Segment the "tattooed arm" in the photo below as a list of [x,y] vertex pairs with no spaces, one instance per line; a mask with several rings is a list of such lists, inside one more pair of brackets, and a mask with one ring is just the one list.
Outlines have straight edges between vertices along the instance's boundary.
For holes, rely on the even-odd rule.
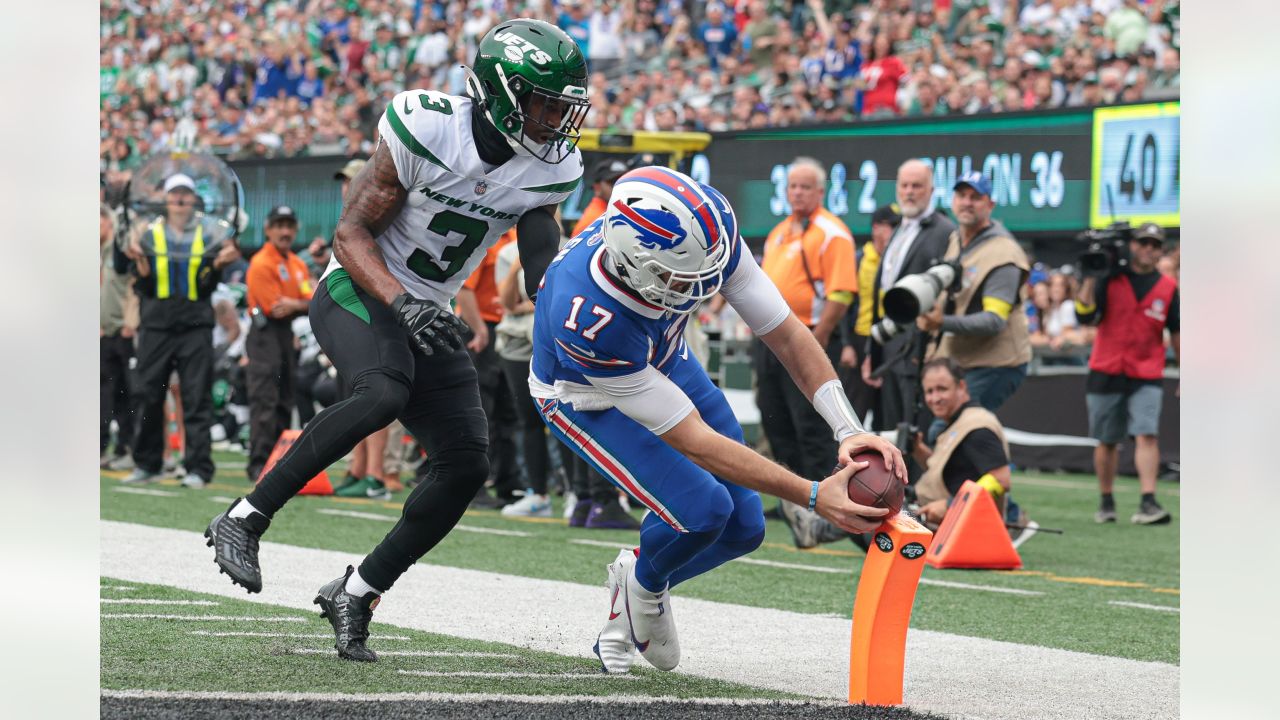
[[384,141],[380,140],[372,158],[352,181],[345,199],[343,210],[336,229],[333,249],[338,261],[360,287],[389,306],[396,297],[406,292],[405,288],[388,270],[382,253],[374,238],[387,228],[404,206],[409,191],[401,185],[393,159]]

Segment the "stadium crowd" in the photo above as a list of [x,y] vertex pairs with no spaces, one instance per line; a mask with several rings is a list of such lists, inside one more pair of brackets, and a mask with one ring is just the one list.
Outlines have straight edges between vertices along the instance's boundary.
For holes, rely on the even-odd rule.
[[1179,0],[737,0],[730,4],[680,0],[555,0],[470,2],[299,0],[103,0],[101,15],[100,97],[101,159],[106,173],[128,171],[154,152],[174,147],[181,140],[230,157],[286,157],[335,154],[367,156],[383,106],[405,86],[462,94],[477,40],[502,17],[529,16],[558,24],[584,48],[590,64],[592,106],[586,126],[614,130],[727,130],[898,117],[968,114],[1110,104],[1177,95],[1179,64]]

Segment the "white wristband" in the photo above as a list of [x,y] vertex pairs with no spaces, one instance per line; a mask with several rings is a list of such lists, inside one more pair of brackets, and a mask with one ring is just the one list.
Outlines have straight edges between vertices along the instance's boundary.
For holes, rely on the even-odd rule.
[[814,407],[832,429],[836,441],[841,442],[846,438],[866,431],[859,422],[839,380],[833,379],[822,385],[816,392],[812,400]]

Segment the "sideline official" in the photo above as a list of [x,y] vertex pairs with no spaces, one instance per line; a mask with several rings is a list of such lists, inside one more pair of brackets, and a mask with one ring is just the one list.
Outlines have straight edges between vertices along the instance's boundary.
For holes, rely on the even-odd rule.
[[183,485],[202,488],[213,476],[215,468],[211,455],[213,344],[214,311],[210,300],[219,280],[219,271],[240,256],[234,242],[224,242],[229,233],[198,209],[194,179],[180,172],[167,178],[163,185],[165,213],[132,237],[126,254],[133,261],[134,289],[140,300],[140,321],[137,354],[141,414],[134,439],[133,455],[136,468],[124,482],[143,483],[157,479],[163,467],[164,429],[164,405],[171,373],[176,369],[179,379],[185,432]]
[[246,277],[251,324],[246,343],[247,358],[246,377],[250,409],[250,443],[247,473],[251,482],[256,481],[282,431],[289,428],[293,407],[298,356],[291,327],[293,318],[306,313],[314,289],[305,262],[291,250],[298,231],[298,219],[293,209],[285,204],[272,209],[267,216],[264,231],[266,241],[251,259]]
[[[811,158],[797,157],[788,171],[787,197],[793,212],[771,231],[765,241],[762,268],[800,321],[809,327],[835,367],[843,346],[838,327],[857,290],[854,243],[846,225],[822,206],[827,177],[823,166]],[[836,444],[827,425],[775,355],[757,339],[754,358],[757,381],[757,404],[761,414],[761,425],[775,459],[806,479],[819,480],[828,474]]]

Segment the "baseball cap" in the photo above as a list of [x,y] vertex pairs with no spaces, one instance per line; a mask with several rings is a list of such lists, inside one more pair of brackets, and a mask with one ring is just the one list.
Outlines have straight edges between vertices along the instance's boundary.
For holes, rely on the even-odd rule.
[[164,192],[167,193],[180,188],[184,188],[193,193],[195,192],[195,183],[191,177],[182,173],[176,173],[167,178],[164,183],[163,188]]
[[266,224],[269,225],[277,221],[284,220],[292,222],[296,224],[298,221],[295,211],[288,205],[279,205],[271,209],[266,218]]
[[1158,240],[1162,242],[1165,240],[1165,234],[1162,228],[1158,224],[1151,222],[1147,222],[1138,226],[1134,231],[1132,237],[1135,239],[1149,238]]
[[620,159],[605,159],[598,164],[595,171],[595,176],[597,181],[604,180],[615,180],[629,170],[628,165]]
[[885,205],[876,208],[871,217],[871,224],[886,224],[896,226],[901,220],[901,215],[896,209],[894,205]]
[[365,165],[368,161],[361,159],[352,159],[345,164],[343,168],[334,175],[334,180],[353,180]]
[[954,185],[952,190],[957,189],[963,186],[968,186],[979,193],[988,197],[992,196],[992,189],[991,182],[979,172],[973,171],[961,176]]

